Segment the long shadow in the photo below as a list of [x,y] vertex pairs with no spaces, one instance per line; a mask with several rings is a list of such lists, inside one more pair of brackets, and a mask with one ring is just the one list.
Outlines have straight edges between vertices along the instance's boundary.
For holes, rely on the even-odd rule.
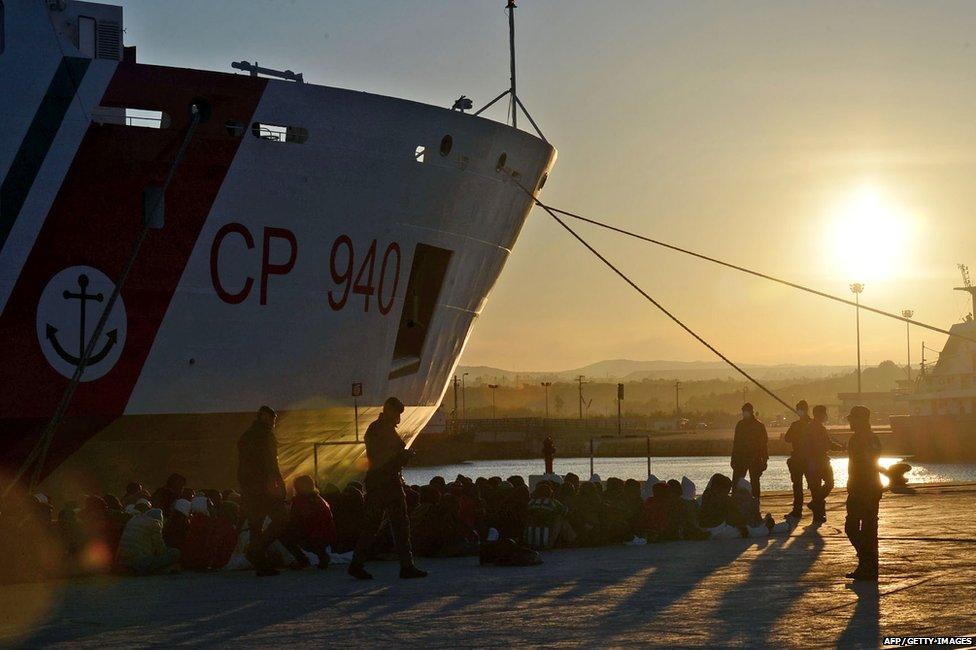
[[[715,615],[722,624],[723,636],[731,642],[752,647],[768,644],[769,636],[778,621],[813,585],[802,581],[803,575],[811,568],[823,550],[824,540],[816,526],[808,526],[798,535],[787,538],[772,538],[766,549],[754,559],[741,586],[731,586],[724,593]],[[743,607],[748,607],[748,616],[743,616]]]
[[837,647],[877,647],[880,639],[880,610],[879,605],[880,597],[877,582],[857,582],[847,585],[847,589],[852,590],[857,596],[857,603],[844,631],[837,641]]
[[[299,618],[324,606],[323,600],[290,598],[288,607],[280,607],[275,600],[275,585],[249,574],[234,574],[198,576],[160,576],[141,578],[126,578],[112,582],[98,581],[72,585],[63,591],[56,605],[47,617],[47,623],[22,640],[22,644],[31,647],[49,646],[58,643],[95,642],[114,633],[132,629],[145,629],[147,642],[169,645],[204,642],[209,645],[226,642],[276,624]],[[188,580],[211,580],[209,591],[195,590]],[[288,589],[290,581],[276,583],[279,589]]]
[[[649,553],[647,565],[656,569],[649,573],[643,584],[622,600],[606,615],[612,621],[615,629],[626,629],[646,625],[650,616],[658,613],[680,600],[708,577],[735,561],[744,552],[755,544],[755,540],[719,540],[696,542],[672,542],[647,546]],[[682,555],[690,553],[696,556],[697,561],[690,564],[682,560]]]

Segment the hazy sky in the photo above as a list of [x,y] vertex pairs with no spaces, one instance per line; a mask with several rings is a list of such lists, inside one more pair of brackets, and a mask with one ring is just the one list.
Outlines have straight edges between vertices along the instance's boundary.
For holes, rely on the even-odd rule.
[[[960,284],[956,262],[976,263],[976,9],[971,2],[694,2],[522,0],[518,12],[519,94],[560,154],[543,196],[546,202],[847,297],[850,281],[865,281],[864,303],[895,311],[913,307],[917,318],[946,328],[969,311],[969,296],[950,290]],[[223,70],[242,58],[305,73],[306,81],[448,105],[462,92],[482,104],[508,86],[507,27],[503,0],[216,1],[134,0],[125,2],[126,44],[136,44],[143,62]],[[525,370],[569,368],[605,358],[710,360],[709,353],[609,272],[543,212],[535,209],[470,340],[462,362]],[[854,363],[854,311],[846,307],[587,227],[581,231],[657,298],[736,361],[768,363]],[[862,312],[862,349],[865,363],[905,359],[905,325]],[[913,329],[913,362],[917,363],[920,341],[939,350],[945,337]]]

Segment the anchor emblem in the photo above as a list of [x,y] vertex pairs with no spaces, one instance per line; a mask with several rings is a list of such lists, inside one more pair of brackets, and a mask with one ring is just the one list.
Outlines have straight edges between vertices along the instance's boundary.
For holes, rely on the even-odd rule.
[[[114,283],[96,268],[77,265],[64,270],[54,276],[41,294],[37,315],[37,336],[45,356],[54,369],[66,377],[71,377],[79,365],[92,333],[93,323],[97,321],[114,287]],[[82,381],[89,381],[99,378],[111,369],[120,356],[126,333],[126,313],[120,296],[108,318],[104,332],[87,361]]]
[[[46,334],[56,354],[67,362],[76,366],[80,364],[83,355],[88,342],[86,324],[87,316],[86,301],[91,300],[100,303],[105,299],[102,293],[88,294],[87,289],[91,279],[83,273],[78,276],[77,281],[80,290],[77,294],[66,290],[62,293],[64,300],[79,300],[80,304],[79,329],[79,344],[77,357],[66,351],[57,338],[58,328],[48,323],[46,327]],[[86,362],[92,365],[96,364],[105,358],[117,342],[118,334],[117,328],[105,333],[107,341],[100,351],[92,354]]]

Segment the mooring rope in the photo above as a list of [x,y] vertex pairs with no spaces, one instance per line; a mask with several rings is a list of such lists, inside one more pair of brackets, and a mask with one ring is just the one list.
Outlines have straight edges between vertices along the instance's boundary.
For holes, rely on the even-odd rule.
[[790,411],[795,413],[794,408],[776,394],[770,389],[739,366],[687,325],[637,284],[590,244],[574,230],[558,217],[554,210],[536,199],[518,180],[513,178],[513,181],[557,222],[585,247],[622,279],[669,318],[748,380]]
[[[976,339],[929,324],[857,302],[787,280],[725,261],[631,231],[591,218],[547,205],[530,193],[535,204],[547,210],[649,243],[748,274],[854,307],[949,336],[976,342]],[[520,185],[523,191],[527,191],[525,187]]]

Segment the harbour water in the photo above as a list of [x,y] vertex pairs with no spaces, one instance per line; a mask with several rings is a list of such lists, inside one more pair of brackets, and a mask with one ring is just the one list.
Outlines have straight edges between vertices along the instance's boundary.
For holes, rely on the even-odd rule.
[[[439,475],[450,481],[458,474],[474,477],[498,476],[505,478],[516,474],[526,478],[531,474],[541,474],[544,469],[542,459],[512,459],[475,461],[449,465],[409,468],[404,469],[404,479],[411,484],[425,484],[433,477]],[[662,480],[687,476],[702,490],[713,473],[731,474],[728,459],[723,457],[650,457],[650,472]],[[911,484],[976,481],[976,464],[914,463],[909,459],[912,469],[906,476]],[[593,471],[603,479],[610,477],[645,480],[649,474],[647,458],[596,458],[593,462]],[[762,477],[762,489],[767,490],[789,490],[791,486],[785,456],[774,456],[769,459],[768,467]],[[561,475],[572,471],[584,479],[590,477],[590,458],[556,458],[554,470]],[[843,488],[847,482],[847,457],[831,459],[836,487]],[[879,463],[885,468],[903,459],[898,457],[883,457]]]

